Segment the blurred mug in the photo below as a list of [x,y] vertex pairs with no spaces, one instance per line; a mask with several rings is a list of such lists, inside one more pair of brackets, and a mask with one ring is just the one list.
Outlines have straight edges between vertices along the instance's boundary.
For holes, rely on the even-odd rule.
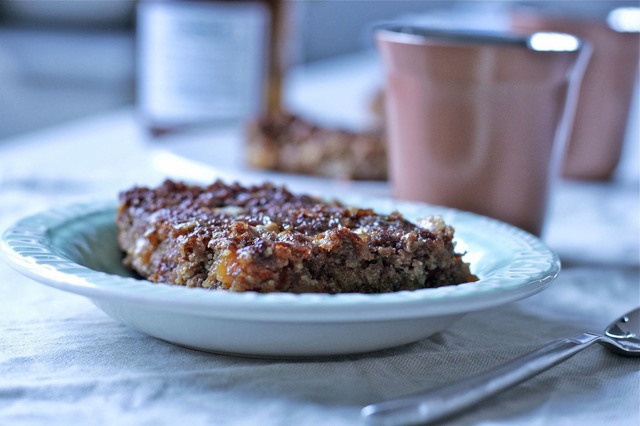
[[640,8],[621,8],[610,11],[608,20],[578,19],[522,10],[513,13],[510,20],[512,30],[520,32],[551,31],[565,31],[576,35],[588,43],[593,50],[589,65],[584,75],[579,95],[574,124],[572,129],[563,163],[562,174],[567,178],[606,180],[611,178],[619,162],[624,143],[634,87],[636,82],[640,52]]
[[579,39],[569,34],[541,33],[525,37],[479,32],[461,32],[394,25],[377,28],[375,37],[385,70],[385,104],[387,121],[390,183],[395,197],[416,200],[471,211],[508,222],[540,236],[546,211],[550,176],[572,120],[576,89],[588,60],[589,50]]

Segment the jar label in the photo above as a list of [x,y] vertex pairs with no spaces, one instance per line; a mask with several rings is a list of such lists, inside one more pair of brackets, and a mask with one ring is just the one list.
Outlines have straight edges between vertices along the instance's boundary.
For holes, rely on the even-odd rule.
[[265,5],[258,2],[151,2],[140,2],[138,10],[138,105],[145,115],[156,121],[179,124],[221,119],[240,118],[256,114],[260,109],[262,101],[262,84],[265,73],[269,13]]

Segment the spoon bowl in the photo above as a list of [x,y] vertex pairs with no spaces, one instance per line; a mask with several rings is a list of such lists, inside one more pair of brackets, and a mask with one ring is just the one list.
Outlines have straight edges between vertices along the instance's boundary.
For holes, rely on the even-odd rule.
[[607,327],[603,336],[598,342],[611,351],[620,355],[627,356],[640,356],[640,308],[637,308],[616,320]]

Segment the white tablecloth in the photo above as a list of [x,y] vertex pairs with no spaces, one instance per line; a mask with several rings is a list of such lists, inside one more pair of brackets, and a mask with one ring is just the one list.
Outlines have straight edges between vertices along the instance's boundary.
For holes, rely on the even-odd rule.
[[[625,168],[613,183],[556,183],[545,240],[562,258],[565,264],[559,278],[544,292],[525,300],[494,309],[469,314],[446,331],[413,345],[369,354],[321,359],[299,360],[250,359],[205,353],[180,347],[146,336],[109,318],[86,299],[36,284],[0,261],[0,425],[175,425],[360,425],[359,409],[366,404],[419,391],[476,373],[534,349],[552,339],[587,331],[598,331],[616,317],[640,304],[639,205],[637,140],[628,149]],[[79,200],[108,198],[136,183],[158,183],[170,172],[159,166],[156,147],[143,140],[132,110],[123,110],[0,142],[0,231],[25,215]],[[454,419],[449,424],[534,425],[640,425],[640,360],[613,355],[598,345],[576,355],[568,361]],[[195,170],[174,170],[178,176]]]

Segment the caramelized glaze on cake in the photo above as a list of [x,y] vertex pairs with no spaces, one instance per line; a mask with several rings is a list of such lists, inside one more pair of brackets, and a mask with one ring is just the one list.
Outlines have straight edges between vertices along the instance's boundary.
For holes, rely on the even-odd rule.
[[409,222],[400,213],[378,214],[370,209],[356,208],[306,195],[295,195],[285,188],[267,183],[254,186],[218,182],[203,187],[167,181],[155,189],[138,187],[122,193],[117,219],[119,244],[125,253],[124,263],[151,281],[187,286],[236,291],[315,293],[378,293],[453,285],[475,280],[468,266],[454,250],[453,229],[438,218],[432,218],[428,229]]

